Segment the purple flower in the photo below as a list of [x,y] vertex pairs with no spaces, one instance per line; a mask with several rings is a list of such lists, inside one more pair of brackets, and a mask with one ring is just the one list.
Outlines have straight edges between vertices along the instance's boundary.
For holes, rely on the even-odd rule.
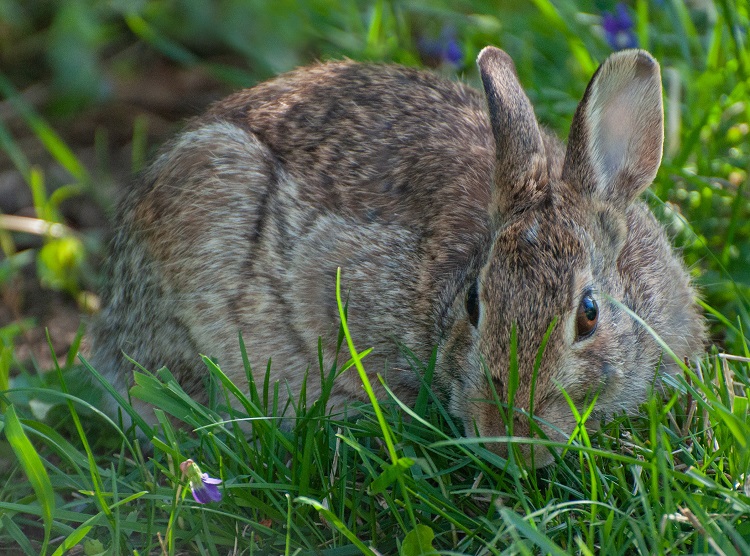
[[451,37],[447,42],[444,48],[443,55],[444,61],[448,63],[456,66],[460,65],[463,60],[463,54],[459,45],[455,37]]
[[614,15],[613,13],[605,12],[602,17],[602,24],[607,42],[613,50],[620,50],[630,48],[634,48],[638,46],[637,38],[634,32],[634,22],[623,3],[617,3]]
[[198,465],[189,458],[180,464],[180,468],[184,477],[188,479],[193,497],[198,503],[203,504],[210,502],[220,502],[222,495],[217,486],[223,482],[219,479],[213,478],[206,473],[202,473]]
[[456,37],[455,31],[450,25],[443,28],[439,38],[433,38],[419,37],[417,44],[418,50],[426,62],[436,65],[446,65],[456,68],[461,66],[464,58],[463,53]]

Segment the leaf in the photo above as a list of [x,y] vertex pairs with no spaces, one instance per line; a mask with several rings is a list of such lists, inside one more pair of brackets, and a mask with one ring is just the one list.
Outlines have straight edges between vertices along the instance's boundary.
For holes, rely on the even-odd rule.
[[431,527],[419,523],[415,528],[406,535],[401,547],[401,556],[422,556],[420,555],[430,556],[439,554],[432,544],[435,534]]
[[342,520],[334,513],[325,507],[319,502],[313,499],[306,497],[298,497],[294,499],[294,503],[301,503],[309,505],[321,513],[324,518],[337,530],[358,548],[363,554],[375,556],[375,553],[366,545],[350,530],[346,526]]
[[395,463],[398,459],[391,430],[387,424],[367,374],[361,361],[363,355],[357,351],[348,327],[346,314],[341,295],[341,268],[338,267],[336,277],[336,298],[340,321],[342,330],[346,339],[347,346],[349,350],[363,386],[369,400],[372,405],[383,435],[383,439],[385,443],[391,460]]
[[[52,556],[61,556],[68,551],[79,544],[82,541],[92,528],[90,525],[84,525],[86,524],[80,526],[71,533],[58,547]],[[84,554],[87,556],[93,556],[96,554],[101,554],[101,552],[90,552],[88,547],[90,542],[100,542],[98,541],[86,541],[84,544]]]
[[384,470],[373,482],[370,486],[370,490],[371,494],[378,494],[383,492],[409,469],[415,462],[411,459],[407,457],[401,457],[393,464],[387,465]]
[[44,525],[44,540],[40,553],[45,555],[49,539],[55,506],[54,492],[48,475],[40,457],[25,433],[21,423],[17,416],[13,405],[9,405],[5,413],[5,435],[33,488],[40,506]]
[[114,398],[118,406],[128,413],[131,418],[139,428],[143,431],[147,438],[153,437],[153,432],[151,428],[145,420],[128,402],[120,393],[103,375],[93,368],[86,358],[79,354],[78,356],[84,367],[96,380],[108,394]]
[[85,556],[99,556],[107,554],[109,552],[104,546],[98,539],[89,539],[84,542],[84,552]]
[[746,418],[750,413],[750,405],[747,397],[735,396],[732,409],[732,414],[743,422]]
[[81,267],[85,259],[85,249],[83,243],[78,238],[71,236],[64,237],[50,240],[40,249],[37,261],[37,270],[41,281],[47,286],[57,290],[77,291]]

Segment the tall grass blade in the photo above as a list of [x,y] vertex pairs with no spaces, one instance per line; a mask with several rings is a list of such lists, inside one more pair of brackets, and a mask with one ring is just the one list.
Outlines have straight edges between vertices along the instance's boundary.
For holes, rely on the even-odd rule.
[[338,516],[318,502],[313,499],[305,497],[298,497],[293,500],[297,503],[303,503],[311,506],[322,514],[328,522],[332,525],[364,554],[371,556],[378,556],[375,552],[366,545],[355,535],[351,531]]
[[39,139],[53,158],[59,162],[76,180],[83,182],[89,182],[88,172],[72,151],[62,139],[46,122],[18,93],[6,76],[0,72],[0,94],[7,98]]
[[550,554],[554,556],[566,556],[568,553],[563,550],[516,513],[503,507],[501,514],[505,522],[513,526],[516,530],[543,550],[545,554]]
[[387,424],[369,379],[361,361],[361,357],[354,344],[347,323],[344,305],[342,301],[340,287],[341,269],[338,267],[336,279],[336,297],[341,324],[352,359],[362,382],[366,393],[375,413],[383,435],[391,461],[395,464],[398,460],[398,456],[395,449],[394,442],[391,436],[391,431]]
[[24,179],[28,181],[30,174],[31,164],[23,151],[18,145],[11,135],[10,132],[0,119],[0,149],[8,155],[16,169],[20,172]]
[[25,433],[13,405],[9,405],[4,413],[5,433],[6,437],[18,461],[25,473],[35,493],[39,504],[44,525],[44,537],[40,554],[46,554],[53,522],[53,517],[55,510],[55,500],[54,491],[50,479],[39,455]]
[[112,396],[121,408],[126,411],[136,425],[146,434],[150,436],[152,432],[151,428],[142,416],[136,411],[132,407],[125,399],[112,385],[108,380],[95,369],[91,365],[84,356],[79,354],[79,358],[85,368],[102,386],[108,394]]
[[[72,400],[68,397],[67,405],[75,427],[81,441],[89,463],[89,474],[94,491],[95,499],[97,500],[100,510],[104,512],[108,518],[112,518],[106,499],[100,469],[96,463],[96,458],[87,437],[75,406]],[[67,395],[69,393],[64,375],[56,357],[49,331],[47,331],[47,340],[55,369],[59,378],[62,392]]]

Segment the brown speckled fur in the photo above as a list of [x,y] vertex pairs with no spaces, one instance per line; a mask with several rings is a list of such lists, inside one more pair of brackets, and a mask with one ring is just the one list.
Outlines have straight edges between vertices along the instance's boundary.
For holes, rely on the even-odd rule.
[[[308,365],[316,366],[318,338],[322,337],[326,361],[332,362],[338,329],[334,292],[336,267],[341,267],[344,292],[348,292],[350,325],[357,346],[375,348],[366,361],[369,373],[384,373],[391,388],[406,401],[413,399],[420,385],[396,345],[399,340],[426,359],[434,346],[440,348],[434,386],[471,433],[493,436],[506,433],[483,369],[486,363],[499,397],[506,400],[510,329],[517,326],[520,384],[514,400],[517,408],[530,409],[532,367],[542,338],[553,318],[558,317],[538,373],[533,405],[549,436],[561,439],[575,423],[559,388],[564,388],[578,405],[598,394],[594,420],[634,408],[643,401],[661,363],[661,372],[675,371],[654,340],[608,296],[637,312],[682,358],[701,352],[705,334],[688,276],[658,223],[637,197],[651,182],[660,163],[663,127],[658,64],[643,50],[611,55],[593,78],[575,116],[567,149],[539,127],[507,54],[488,46],[477,60],[486,94],[422,71],[394,66],[337,62],[300,69],[225,99],[193,122],[167,146],[121,205],[103,311],[93,327],[93,364],[124,391],[132,371],[122,351],[152,370],[166,365],[189,392],[200,399],[205,371],[198,352],[215,357],[225,372],[240,384],[245,380],[236,335],[241,330],[258,380],[272,357],[272,377],[298,393]],[[600,309],[597,330],[587,338],[576,337],[576,314],[583,294],[590,290]],[[337,378],[330,405],[334,410],[364,395],[355,372]],[[474,327],[466,310],[467,291],[479,280],[480,318]],[[513,433],[529,433],[529,423],[518,412]],[[314,379],[307,384],[308,398],[319,393]],[[537,465],[550,461],[549,454],[538,450]]]

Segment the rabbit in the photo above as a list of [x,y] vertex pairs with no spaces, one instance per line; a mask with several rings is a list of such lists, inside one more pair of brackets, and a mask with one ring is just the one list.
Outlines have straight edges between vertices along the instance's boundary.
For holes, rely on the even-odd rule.
[[[133,367],[124,354],[151,370],[166,366],[189,394],[204,402],[206,369],[198,354],[210,355],[236,384],[248,387],[237,338],[242,333],[256,381],[264,380],[268,359],[283,402],[300,392],[307,368],[317,368],[319,338],[326,366],[335,359],[339,320],[335,295],[336,270],[341,267],[341,290],[348,300],[348,323],[357,347],[373,349],[363,362],[379,396],[386,394],[375,376],[381,374],[391,390],[404,401],[413,402],[423,380],[409,366],[398,342],[426,360],[437,346],[437,360],[431,387],[464,426],[465,434],[489,437],[531,435],[530,411],[549,439],[565,439],[577,425],[564,391],[579,408],[596,399],[589,423],[637,410],[659,377],[679,369],[648,330],[623,307],[638,315],[681,359],[703,352],[707,334],[689,275],[660,224],[639,197],[655,177],[662,155],[663,115],[659,64],[643,49],[611,54],[594,74],[575,113],[566,146],[539,124],[507,53],[487,46],[476,59],[485,93],[421,70],[393,65],[337,61],[298,69],[217,102],[168,143],[121,202],[101,312],[92,329],[92,364],[124,394],[131,384]],[[358,374],[350,370],[337,377],[329,401],[330,412],[366,397]],[[517,385],[509,383],[511,336],[516,331]],[[533,447],[537,467],[554,460],[548,449]],[[310,379],[305,386],[308,400],[320,395],[319,381]],[[497,401],[510,401],[518,410],[504,417]],[[505,443],[487,443],[497,454],[508,455]],[[556,318],[535,371],[540,346]],[[149,407],[135,399],[144,415]]]

